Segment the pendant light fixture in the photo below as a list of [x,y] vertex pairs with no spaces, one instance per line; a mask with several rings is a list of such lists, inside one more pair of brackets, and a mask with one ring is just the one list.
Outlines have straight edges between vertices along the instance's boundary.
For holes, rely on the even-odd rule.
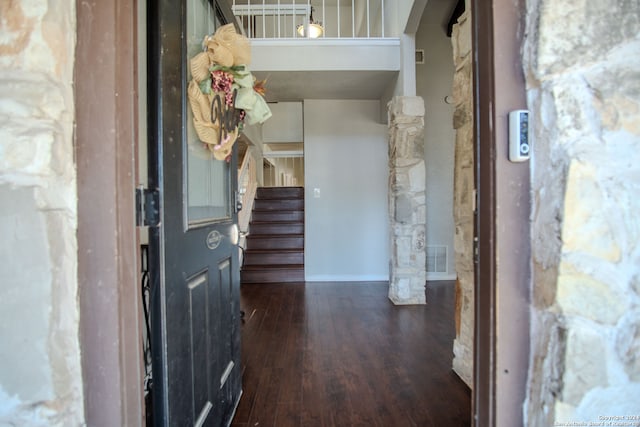
[[305,24],[301,24],[297,26],[297,33],[302,37],[313,38],[317,38],[323,35],[324,29],[321,23],[313,20],[313,12],[315,8],[311,7],[309,22]]

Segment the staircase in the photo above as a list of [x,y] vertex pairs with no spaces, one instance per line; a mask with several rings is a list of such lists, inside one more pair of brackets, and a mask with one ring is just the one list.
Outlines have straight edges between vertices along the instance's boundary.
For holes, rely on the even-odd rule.
[[304,187],[262,187],[257,189],[256,197],[254,203],[241,273],[241,283],[263,283],[304,282]]

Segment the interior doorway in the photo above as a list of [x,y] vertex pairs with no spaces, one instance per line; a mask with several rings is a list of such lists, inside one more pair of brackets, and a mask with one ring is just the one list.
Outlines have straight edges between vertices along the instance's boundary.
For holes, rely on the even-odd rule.
[[474,234],[474,208],[473,204],[474,176],[473,159],[474,153],[472,107],[472,54],[470,48],[470,24],[469,13],[464,7],[464,1],[450,0],[431,1],[426,5],[416,35],[416,51],[425,54],[416,59],[416,94],[424,99],[425,107],[424,155],[425,169],[427,283],[449,279],[455,288],[456,302],[455,306],[456,336],[453,346],[453,370],[469,387],[473,389],[474,281],[473,248]]
[[[87,331],[81,339],[83,350],[83,365],[89,369],[107,366],[107,375],[103,377],[97,375],[85,379],[86,421],[90,424],[139,425],[143,406],[141,400],[140,347],[138,282],[137,241],[131,216],[135,203],[136,167],[131,161],[135,156],[136,112],[132,110],[137,92],[135,77],[139,66],[131,52],[131,46],[135,46],[136,18],[135,5],[123,0],[97,2],[90,8],[78,6],[78,43],[75,74],[85,76],[77,81],[77,121],[77,139],[91,142],[85,151],[78,149],[79,225],[79,273],[82,297],[80,303],[83,315],[82,328]],[[475,412],[478,416],[477,425],[493,425],[495,414],[495,317],[495,229],[493,224],[495,203],[495,177],[492,173],[495,136],[491,126],[495,122],[488,108],[493,98],[494,82],[493,56],[494,42],[492,37],[494,1],[487,3],[473,2],[475,53],[480,64],[474,64],[476,84],[478,88],[476,142],[488,134],[478,167],[489,171],[488,179],[481,181],[479,187],[479,214],[488,226],[482,230],[479,253],[483,262],[478,273],[480,294],[476,299],[476,329],[476,391]],[[91,352],[91,336],[113,338],[114,351]],[[114,188],[118,203],[110,204],[110,199],[96,200],[94,188]],[[113,51],[112,61],[105,63],[98,74],[95,70],[95,55],[97,51]],[[83,250],[95,246],[91,241],[100,241],[101,250],[113,249],[109,256],[97,257]],[[97,311],[91,307],[101,306],[105,300],[116,301],[115,310]],[[112,131],[96,132],[95,116]],[[96,277],[108,285],[101,288],[93,286]],[[513,22],[518,14],[507,9]],[[104,272],[117,272],[113,278]],[[114,239],[114,228],[119,230]],[[128,152],[132,155],[115,155]],[[113,49],[105,49],[105,43]]]
[[269,104],[272,112],[271,118],[262,125],[263,182],[262,187],[304,187],[305,183],[304,152],[304,134],[303,101],[292,101],[290,102],[275,102]]

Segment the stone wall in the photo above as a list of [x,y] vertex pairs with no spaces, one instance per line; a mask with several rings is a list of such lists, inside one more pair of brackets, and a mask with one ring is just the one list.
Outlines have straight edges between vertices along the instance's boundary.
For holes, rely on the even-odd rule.
[[[640,2],[633,0],[610,2],[591,0],[568,2],[557,0],[528,0],[526,38],[524,48],[524,65],[528,94],[528,107],[532,112],[533,148],[532,161],[532,244],[533,270],[531,356],[525,415],[526,424],[531,426],[568,425],[572,422],[601,422],[609,417],[640,416],[640,244],[640,53]],[[597,424],[602,425],[637,425],[637,418],[630,424]],[[612,418],[608,421],[631,422]]]
[[455,261],[457,277],[456,288],[456,337],[454,343],[454,352],[453,369],[469,387],[473,386],[474,293],[474,273],[473,254],[474,220],[473,206],[474,188],[473,96],[472,91],[471,23],[468,9],[453,27],[452,39],[455,70],[453,85],[453,97],[455,105],[453,124],[456,134],[454,183]]
[[424,304],[426,300],[425,288],[426,284],[426,255],[425,232],[426,217],[425,194],[424,125],[424,100],[420,97],[394,97],[389,104],[389,192],[390,246],[390,277],[389,298],[396,304]]
[[73,147],[74,102],[72,89],[75,40],[75,1],[64,0],[53,2],[1,1],[0,6],[0,233],[0,371],[0,425],[59,426],[75,426],[84,424],[82,385],[78,336],[76,214],[76,189]]

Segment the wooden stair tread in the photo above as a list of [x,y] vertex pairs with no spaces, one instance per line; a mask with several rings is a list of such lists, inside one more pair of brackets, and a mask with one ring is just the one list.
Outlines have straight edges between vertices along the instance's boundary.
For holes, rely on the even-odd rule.
[[296,225],[304,225],[304,221],[253,221],[249,224],[252,225],[274,225],[278,226],[289,225],[293,226]]
[[304,199],[303,197],[293,196],[284,196],[278,197],[272,196],[268,197],[260,196],[256,196],[254,200],[258,200],[266,202],[281,201],[303,201]]
[[[260,228],[268,227],[269,226],[273,226],[277,228],[282,227],[290,226],[291,227],[297,227],[304,226],[304,222],[293,222],[277,221],[275,222],[250,222],[249,227],[249,234],[257,234],[255,233],[251,233],[251,226],[253,225],[255,230],[257,224]],[[297,234],[303,235],[303,232]]]
[[295,270],[304,269],[304,264],[280,264],[276,265],[271,264],[267,265],[248,265],[244,267],[244,271],[257,270]]
[[256,197],[253,207],[246,247],[244,251],[243,264],[241,271],[241,283],[283,283],[304,282],[304,187],[292,187],[266,188],[262,187],[257,189]]
[[261,198],[282,198],[286,197],[293,198],[304,198],[304,187],[259,187],[256,193],[256,197]]
[[270,249],[254,248],[256,249],[246,249],[244,250],[245,254],[263,254],[284,253],[297,253],[301,252],[301,249],[295,248]]
[[[295,207],[297,208],[287,209],[279,209],[279,211],[285,212],[298,211],[303,212],[305,208],[301,207]],[[269,209],[266,209],[258,207],[253,209],[253,210],[258,212],[269,211]],[[269,202],[277,201],[275,199],[268,199]],[[264,201],[264,199],[255,199],[255,201]],[[284,200],[297,200],[295,199],[281,199]]]
[[245,250],[244,255],[244,267],[255,266],[274,266],[297,265],[304,265],[304,249],[301,247],[297,248],[283,248],[261,249],[253,249]]
[[277,239],[282,238],[282,239],[295,238],[302,238],[304,237],[304,233],[285,234],[257,234],[251,233],[246,235],[247,239],[254,238],[264,239],[267,238],[273,238]]

